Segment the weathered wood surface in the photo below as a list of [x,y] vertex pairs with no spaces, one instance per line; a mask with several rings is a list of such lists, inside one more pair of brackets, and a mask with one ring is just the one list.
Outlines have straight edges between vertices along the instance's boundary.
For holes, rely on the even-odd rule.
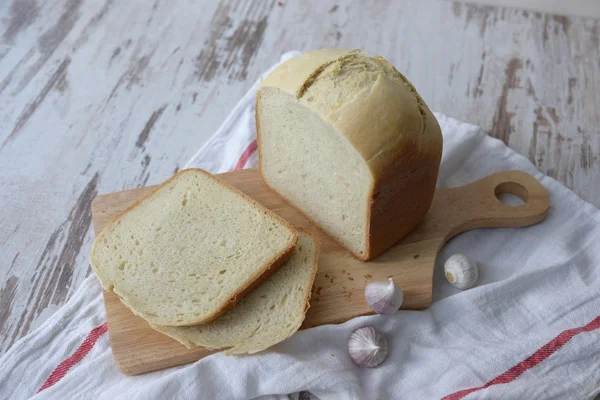
[[514,0],[469,0],[473,3],[485,4],[497,6],[514,7],[537,11],[543,11],[556,14],[578,16],[587,17],[600,18],[600,5],[597,0]]
[[595,204],[600,206],[600,23],[595,20],[433,0],[379,1],[362,8],[359,2],[256,1],[252,0],[205,1],[87,0],[16,0],[0,2],[0,271],[0,352],[5,350],[60,307],[89,272],[87,257],[92,241],[90,203],[97,194],[158,183],[185,164],[199,146],[211,135],[254,79],[286,50],[328,47],[357,47],[387,57],[412,80],[432,109],[480,125],[535,162],[537,166]]

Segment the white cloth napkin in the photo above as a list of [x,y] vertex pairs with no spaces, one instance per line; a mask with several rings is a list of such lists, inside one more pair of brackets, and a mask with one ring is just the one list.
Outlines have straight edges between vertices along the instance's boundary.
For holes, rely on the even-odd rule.
[[[100,286],[91,275],[71,299],[39,328],[19,341],[0,359],[0,399],[44,398],[161,399],[242,399],[308,390],[322,399],[377,399],[398,398],[421,399],[495,398],[510,399],[586,399],[600,392],[600,212],[551,178],[541,175],[529,161],[475,127],[436,113],[444,134],[444,152],[439,181],[439,187],[459,186],[505,169],[521,169],[538,178],[550,193],[551,209],[547,219],[534,227],[515,229],[484,229],[464,233],[447,244],[438,257],[434,281],[434,304],[425,311],[401,311],[393,316],[373,316],[357,318],[340,325],[328,325],[302,331],[269,350],[253,356],[231,357],[219,353],[188,365],[134,377],[123,376],[114,364],[107,336]],[[217,133],[188,164],[216,172],[255,165],[254,150],[253,97],[256,84],[237,106]],[[350,332],[362,326],[374,326],[386,336],[390,350],[387,360],[376,369],[361,368],[352,363],[345,349]],[[443,278],[443,261],[459,251],[485,264],[476,287],[462,293],[455,289]]]

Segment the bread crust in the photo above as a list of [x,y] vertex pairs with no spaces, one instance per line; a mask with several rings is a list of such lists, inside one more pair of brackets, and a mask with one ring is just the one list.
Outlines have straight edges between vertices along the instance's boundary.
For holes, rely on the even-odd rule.
[[312,287],[314,283],[318,269],[318,263],[321,250],[321,243],[319,239],[316,235],[312,233],[308,230],[300,227],[296,227],[296,230],[304,232],[312,238],[315,244],[315,254],[314,261],[311,274],[309,278],[308,287],[307,293],[305,297],[305,303],[304,316],[300,322],[300,326],[303,321],[304,321],[307,310],[310,308],[310,301],[312,294]]
[[[275,213],[269,210],[241,191],[206,171],[198,168],[183,169],[158,186],[145,196],[114,217],[104,228],[94,241],[90,257],[90,263],[98,278],[104,290],[117,294],[123,303],[135,314],[156,325],[187,326],[195,326],[213,321],[233,307],[254,288],[262,283],[282,266],[291,256],[298,240],[297,230],[288,222]],[[190,323],[165,323],[146,313],[136,309],[125,293],[119,293],[118,287],[115,291],[114,285],[108,278],[102,276],[101,269],[94,261],[94,256],[96,248],[104,237],[114,225],[118,224],[121,218],[144,202],[151,198],[160,190],[184,174],[198,172],[204,174],[217,183],[249,202],[252,207],[274,218],[289,230],[292,234],[290,245],[264,264],[253,274],[241,284],[239,290],[224,300],[217,306],[215,311],[204,318],[198,319]]]
[[[398,242],[420,222],[429,209],[434,195],[438,172],[439,157],[431,156],[427,159],[411,159],[400,162],[393,168],[389,170],[388,174],[379,180],[371,194],[371,200],[368,215],[369,223],[367,228],[368,246],[364,257],[355,254],[359,259],[366,261],[377,256]],[[423,165],[431,165],[431,168],[423,168]]]
[[[363,158],[371,172],[373,184],[369,194],[369,206],[366,212],[366,248],[363,255],[339,243],[360,260],[366,261],[378,255],[396,243],[420,222],[430,207],[435,190],[442,150],[442,137],[439,124],[412,84],[385,60],[375,57],[377,63],[381,65],[382,71],[368,92],[358,92],[342,107],[326,114],[317,108],[314,112],[330,124],[348,140]],[[315,81],[326,67],[338,61],[351,60],[357,57],[366,57],[364,53],[354,50],[325,49],[305,53],[284,63],[262,82],[261,87],[274,87],[300,98]],[[260,88],[256,98],[255,116],[259,154],[259,168],[262,172],[262,160],[260,122],[258,113],[261,93]],[[327,232],[292,202],[286,199],[289,204],[298,210],[322,230]],[[374,110],[380,113],[375,115]]]

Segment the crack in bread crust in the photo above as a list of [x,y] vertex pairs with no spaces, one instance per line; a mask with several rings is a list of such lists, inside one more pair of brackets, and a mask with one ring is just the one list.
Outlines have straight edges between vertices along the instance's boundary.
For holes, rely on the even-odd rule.
[[308,89],[317,81],[320,75],[324,72],[326,68],[335,63],[347,59],[355,57],[361,51],[357,49],[353,49],[350,54],[336,58],[323,64],[319,67],[307,78],[303,84],[298,90],[296,97],[299,99],[303,97]]

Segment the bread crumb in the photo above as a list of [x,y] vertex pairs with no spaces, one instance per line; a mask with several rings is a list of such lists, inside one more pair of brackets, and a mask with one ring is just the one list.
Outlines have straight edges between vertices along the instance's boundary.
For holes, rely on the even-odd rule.
[[331,358],[332,357],[335,357],[334,354],[330,353]]
[[373,278],[372,277],[372,275],[370,274],[366,274],[363,276],[367,279]]
[[351,281],[354,281],[354,278],[350,277],[347,278]]
[[418,254],[414,255],[413,257],[415,260],[419,258],[421,256]]
[[325,278],[329,278],[329,275],[327,274],[325,274]]
[[346,272],[343,268],[341,272],[343,273],[347,273]]

